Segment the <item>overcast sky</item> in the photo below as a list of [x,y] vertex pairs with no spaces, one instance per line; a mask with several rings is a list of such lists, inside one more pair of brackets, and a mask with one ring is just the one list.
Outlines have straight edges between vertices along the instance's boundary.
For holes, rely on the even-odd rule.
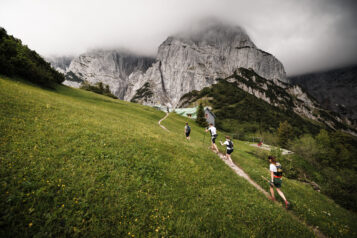
[[207,17],[214,17],[244,27],[257,47],[274,55],[283,63],[288,75],[292,75],[315,71],[324,70],[357,63],[357,1],[351,0],[252,0],[248,1],[232,0],[0,0],[0,26],[4,27],[9,33],[20,39],[32,49],[44,56],[57,55],[76,55],[95,48],[126,48],[139,53],[155,56],[158,46],[170,35],[183,30],[193,23]]

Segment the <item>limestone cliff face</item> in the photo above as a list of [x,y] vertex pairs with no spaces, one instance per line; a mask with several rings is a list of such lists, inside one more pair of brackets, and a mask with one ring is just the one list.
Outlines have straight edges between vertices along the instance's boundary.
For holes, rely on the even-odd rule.
[[217,23],[199,31],[191,34],[181,34],[167,38],[160,46],[158,51],[156,63],[145,73],[132,78],[137,84],[129,88],[125,97],[129,99],[133,95],[135,95],[135,89],[149,82],[154,93],[151,100],[152,104],[161,104],[168,105],[173,107],[177,106],[181,96],[193,90],[199,90],[216,82],[216,78],[224,78],[234,73],[239,67],[250,68],[266,79],[279,83],[288,83],[283,65],[272,55],[257,48],[242,28]]
[[[66,74],[66,79],[64,83],[66,85],[74,87],[80,87],[83,82],[86,81],[93,85],[99,82],[109,86],[111,92],[119,98],[124,99],[128,86],[132,85],[130,78],[131,75],[139,75],[147,70],[155,60],[149,57],[140,56],[127,52],[112,50],[95,50],[83,54],[73,59],[68,66],[61,68],[62,64],[55,64],[58,60],[52,64],[52,65]],[[132,82],[134,82],[140,78],[135,77]]]

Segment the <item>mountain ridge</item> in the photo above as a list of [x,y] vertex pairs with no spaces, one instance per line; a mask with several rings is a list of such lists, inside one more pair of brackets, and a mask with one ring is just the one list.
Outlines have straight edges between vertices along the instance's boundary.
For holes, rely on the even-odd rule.
[[351,119],[352,123],[356,125],[357,123],[357,65],[353,65],[347,67],[339,68],[326,71],[311,73],[289,77],[292,83],[300,86],[305,89],[308,93],[320,103],[322,107],[340,114]]

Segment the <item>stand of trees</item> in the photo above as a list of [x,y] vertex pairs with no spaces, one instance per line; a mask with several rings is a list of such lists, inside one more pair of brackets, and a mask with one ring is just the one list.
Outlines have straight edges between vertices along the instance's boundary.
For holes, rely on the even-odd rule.
[[27,46],[22,44],[21,40],[15,38],[15,37],[8,35],[5,29],[0,27],[0,74],[11,77],[16,76],[40,85],[50,87],[52,83],[61,83],[65,80],[64,75],[58,72],[52,68],[48,62],[47,62],[39,55],[34,51],[29,49]]

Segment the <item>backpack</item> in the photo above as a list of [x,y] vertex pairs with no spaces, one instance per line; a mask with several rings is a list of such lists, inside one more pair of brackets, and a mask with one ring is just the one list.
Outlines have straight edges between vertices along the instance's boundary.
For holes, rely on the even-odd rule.
[[186,131],[187,131],[188,134],[191,130],[190,126],[187,125]]
[[275,165],[277,169],[277,172],[274,172],[274,175],[280,177],[283,175],[283,170],[281,164],[278,162],[276,162],[276,165]]
[[228,142],[229,145],[227,146],[233,149],[233,143],[230,139]]

